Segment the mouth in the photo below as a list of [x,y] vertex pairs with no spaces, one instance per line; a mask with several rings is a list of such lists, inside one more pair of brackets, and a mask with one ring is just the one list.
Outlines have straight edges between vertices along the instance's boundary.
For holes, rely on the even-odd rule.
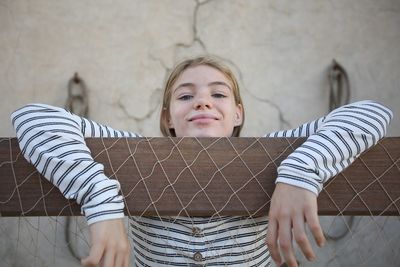
[[210,115],[197,115],[192,117],[187,121],[205,121],[214,120],[218,120],[218,118],[214,116]]

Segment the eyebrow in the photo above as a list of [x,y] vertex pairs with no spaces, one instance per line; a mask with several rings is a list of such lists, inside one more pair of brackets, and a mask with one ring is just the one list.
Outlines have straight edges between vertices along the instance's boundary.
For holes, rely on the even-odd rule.
[[[230,90],[232,90],[230,86],[226,83],[222,81],[215,81],[210,83],[209,82],[208,86],[218,85],[222,85],[227,87]],[[179,88],[186,87],[195,87],[195,84],[191,83],[183,83],[179,85],[174,89],[174,92],[178,90]]]

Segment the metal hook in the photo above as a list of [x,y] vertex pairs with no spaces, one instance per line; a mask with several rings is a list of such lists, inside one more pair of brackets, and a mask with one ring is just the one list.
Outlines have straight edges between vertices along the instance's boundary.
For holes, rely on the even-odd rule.
[[338,107],[349,103],[350,95],[350,85],[348,76],[347,72],[342,65],[338,63],[335,59],[333,59],[329,72],[330,95],[329,104],[330,111]]
[[86,85],[82,78],[79,76],[77,72],[75,72],[72,78],[69,80],[68,85],[68,97],[65,108],[80,116],[87,117],[88,115],[88,101],[87,90]]

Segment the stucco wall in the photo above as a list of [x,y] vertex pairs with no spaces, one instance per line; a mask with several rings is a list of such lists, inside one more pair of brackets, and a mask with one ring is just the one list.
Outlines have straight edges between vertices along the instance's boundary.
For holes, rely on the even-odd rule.
[[[139,132],[147,136],[159,136],[158,123],[162,84],[168,71],[175,63],[184,57],[207,53],[215,54],[230,61],[239,78],[247,116],[243,136],[257,136],[270,131],[297,126],[301,123],[324,115],[328,110],[329,85],[327,75],[328,68],[334,58],[344,66],[349,74],[351,86],[351,100],[371,99],[379,101],[390,107],[396,115],[388,135],[400,135],[400,13],[400,0],[339,0],[335,1],[305,0],[301,1],[227,0],[202,1],[180,0],[113,1],[99,0],[94,1],[2,0],[0,4],[0,126],[0,136],[15,136],[9,121],[9,114],[21,105],[31,102],[42,102],[64,107],[67,96],[67,82],[77,71],[86,83],[89,91],[90,118],[115,128]],[[9,219],[1,223],[3,228],[16,222]],[[337,260],[329,266],[339,266]],[[0,249],[4,256],[8,250]],[[388,257],[389,264],[394,261]]]

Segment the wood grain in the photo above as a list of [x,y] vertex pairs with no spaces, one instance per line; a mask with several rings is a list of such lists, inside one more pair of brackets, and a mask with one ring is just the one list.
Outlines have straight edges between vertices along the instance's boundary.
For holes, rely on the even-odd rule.
[[[268,213],[270,196],[272,195],[277,174],[276,170],[282,160],[305,140],[300,138],[198,138],[115,138],[99,139],[86,139],[94,158],[105,165],[105,172],[110,178],[119,180],[127,206],[126,215],[171,215],[194,216],[229,215],[264,215]],[[384,139],[376,146],[365,153],[341,174],[330,180],[318,198],[320,215],[399,215],[400,197],[400,137]],[[80,215],[80,210],[77,204],[64,198],[61,193],[37,172],[23,157],[14,138],[0,138],[0,216],[37,216]]]

